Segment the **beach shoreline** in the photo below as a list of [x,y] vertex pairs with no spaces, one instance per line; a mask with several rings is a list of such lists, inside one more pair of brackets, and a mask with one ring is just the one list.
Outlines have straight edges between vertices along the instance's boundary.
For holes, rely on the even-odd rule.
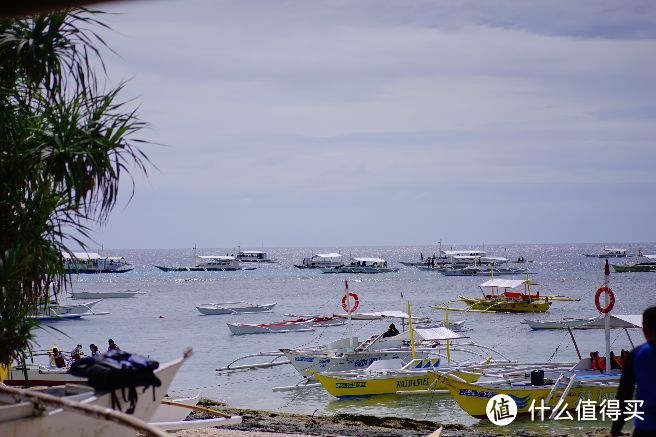
[[[275,411],[235,408],[230,408],[219,402],[203,399],[198,405],[233,415],[243,416],[243,422],[236,426],[179,431],[173,434],[177,437],[203,437],[216,436],[227,437],[256,436],[269,437],[294,436],[348,436],[371,437],[412,437],[427,436],[442,427],[441,436],[485,437],[503,435],[539,436],[544,435],[565,435],[555,430],[548,433],[541,433],[520,431],[507,434],[501,427],[498,432],[481,431],[460,424],[441,424],[433,421],[396,417],[383,417],[359,414],[312,415]],[[597,429],[580,434],[588,436],[607,436],[607,430]],[[205,413],[193,412],[188,419],[203,419],[212,417]]]

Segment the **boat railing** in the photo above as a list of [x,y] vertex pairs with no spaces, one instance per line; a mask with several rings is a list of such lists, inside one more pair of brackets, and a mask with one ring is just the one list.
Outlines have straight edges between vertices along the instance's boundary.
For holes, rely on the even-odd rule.
[[[281,358],[285,357],[284,353],[277,351],[272,351],[270,352],[260,352],[255,354],[251,354],[240,357],[223,367],[215,369],[218,372],[234,371],[243,370],[251,370],[264,368],[268,368],[280,365],[289,364],[290,360],[277,361]],[[255,357],[273,357],[271,361],[260,363],[245,364],[236,366],[234,364],[242,360]]]

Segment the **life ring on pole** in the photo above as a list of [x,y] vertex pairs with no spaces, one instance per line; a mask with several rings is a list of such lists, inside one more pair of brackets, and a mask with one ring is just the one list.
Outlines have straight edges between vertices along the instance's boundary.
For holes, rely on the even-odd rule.
[[[342,308],[348,313],[352,313],[356,311],[358,309],[359,305],[359,299],[358,295],[352,292],[349,292],[343,296],[342,301]],[[351,297],[354,301],[353,307],[349,309],[349,297]]]
[[[604,314],[608,313],[613,309],[615,301],[615,296],[611,289],[607,286],[602,286],[597,289],[595,296],[595,305],[599,312]],[[601,306],[600,298],[603,293],[608,294],[609,300],[609,304],[605,307]]]

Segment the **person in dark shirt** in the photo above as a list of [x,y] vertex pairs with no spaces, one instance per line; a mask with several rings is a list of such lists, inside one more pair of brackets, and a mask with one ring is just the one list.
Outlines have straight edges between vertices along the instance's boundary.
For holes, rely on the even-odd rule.
[[382,334],[383,338],[392,337],[400,334],[400,333],[393,323],[391,325],[390,323],[388,330],[384,333]]
[[112,350],[120,351],[120,349],[113,339],[109,339],[108,342],[108,352]]
[[[633,437],[656,436],[656,306],[646,308],[643,314],[643,332],[647,342],[632,350],[623,364],[623,369],[617,394],[617,398],[620,402],[620,412],[625,413],[626,400],[634,399],[634,388],[635,390],[635,399],[644,403],[635,410],[642,412],[643,421],[635,417]],[[625,421],[624,414],[621,414],[613,424],[611,430],[611,436],[619,436]]]

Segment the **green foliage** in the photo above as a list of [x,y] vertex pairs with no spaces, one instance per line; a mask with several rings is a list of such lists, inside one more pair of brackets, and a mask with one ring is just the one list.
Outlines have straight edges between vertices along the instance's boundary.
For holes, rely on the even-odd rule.
[[0,22],[0,364],[23,355],[30,348],[35,321],[26,317],[47,305],[50,299],[65,289],[70,278],[65,274],[61,254],[67,242],[82,246],[89,233],[88,223],[102,223],[116,204],[121,174],[130,176],[131,171],[146,172],[147,158],[138,148],[140,141],[132,137],[144,125],[127,104],[117,98],[124,85],[102,91],[94,67],[105,70],[98,48],[106,44],[91,28],[107,28],[96,19],[98,12],[77,9],[50,13],[23,19]]

